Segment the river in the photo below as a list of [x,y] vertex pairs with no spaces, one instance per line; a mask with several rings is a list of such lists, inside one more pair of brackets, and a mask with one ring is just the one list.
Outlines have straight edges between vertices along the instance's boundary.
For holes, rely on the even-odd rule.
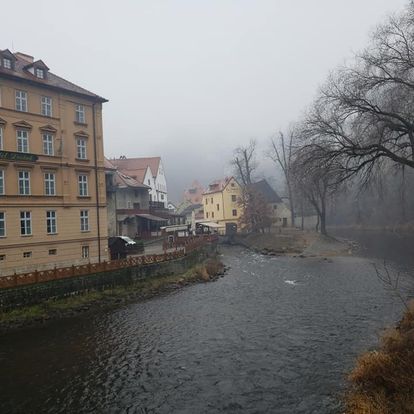
[[[312,414],[339,413],[341,395],[344,391],[346,374],[352,367],[358,354],[377,345],[380,331],[398,320],[402,311],[402,303],[377,278],[372,265],[374,260],[381,265],[382,253],[368,252],[367,257],[303,258],[262,256],[238,247],[222,248],[224,262],[231,267],[226,276],[213,283],[197,284],[154,299],[51,323],[45,326],[13,332],[0,337],[0,413],[167,413],[193,414],[210,413],[261,413]],[[414,280],[403,275],[402,287],[408,296],[414,292]],[[401,269],[401,261],[390,259],[390,269]]]

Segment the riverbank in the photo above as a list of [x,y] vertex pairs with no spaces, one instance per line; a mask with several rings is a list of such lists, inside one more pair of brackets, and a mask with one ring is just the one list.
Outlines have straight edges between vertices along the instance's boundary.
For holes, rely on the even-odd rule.
[[350,241],[343,239],[339,239],[329,236],[325,236],[315,232],[307,232],[296,229],[281,229],[281,232],[261,233],[255,233],[244,235],[239,235],[235,238],[235,242],[258,253],[274,256],[279,255],[299,255],[302,257],[319,257],[348,255],[352,253],[353,245]]
[[401,320],[396,327],[385,332],[381,341],[381,346],[379,350],[366,353],[359,357],[355,367],[349,376],[351,388],[346,397],[347,414],[414,414],[414,303],[411,303]]
[[28,306],[13,310],[0,312],[0,334],[13,330],[43,324],[53,320],[72,317],[82,313],[105,309],[133,302],[144,300],[176,290],[197,283],[204,283],[216,280],[225,274],[226,267],[215,257],[193,267],[182,274],[154,277],[145,279],[128,286],[121,286],[103,290],[91,290],[80,295],[54,300],[48,300],[36,305]]

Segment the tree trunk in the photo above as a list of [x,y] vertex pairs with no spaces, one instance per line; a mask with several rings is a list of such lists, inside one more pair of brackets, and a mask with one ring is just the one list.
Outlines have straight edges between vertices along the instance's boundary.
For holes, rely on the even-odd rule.
[[304,214],[303,199],[301,201],[301,229],[303,232],[304,228]]
[[293,199],[292,194],[291,186],[289,180],[287,180],[287,184],[289,200],[291,215],[291,226],[294,227],[295,227],[295,211]]
[[320,220],[321,234],[326,235],[327,235],[326,224],[326,211],[325,200],[322,200],[321,207]]

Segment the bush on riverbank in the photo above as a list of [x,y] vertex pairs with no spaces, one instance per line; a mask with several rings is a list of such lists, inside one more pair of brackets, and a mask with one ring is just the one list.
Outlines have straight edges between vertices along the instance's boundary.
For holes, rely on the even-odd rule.
[[356,366],[349,376],[351,384],[351,389],[346,398],[347,414],[414,414],[414,303],[411,303],[403,318],[396,327],[387,331],[383,336],[379,350],[366,353],[359,358]]

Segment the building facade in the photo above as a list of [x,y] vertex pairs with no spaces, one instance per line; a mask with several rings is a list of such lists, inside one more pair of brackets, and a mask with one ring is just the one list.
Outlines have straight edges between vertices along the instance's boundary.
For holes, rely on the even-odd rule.
[[106,200],[103,145],[102,105],[106,100],[53,74],[42,61],[21,53],[12,53],[8,50],[0,51],[0,275],[92,262],[108,260]]
[[241,215],[241,209],[239,203],[241,195],[241,187],[235,178],[231,177],[211,183],[207,191],[203,193],[204,220],[216,223],[221,225],[223,232],[226,227],[226,223],[238,225],[238,221]]
[[168,204],[168,199],[167,184],[163,165],[161,157],[133,158],[127,158],[125,155],[117,159],[111,159],[110,162],[120,170],[120,171],[141,183],[150,187],[149,193],[151,203],[158,206],[160,208],[167,208]]

